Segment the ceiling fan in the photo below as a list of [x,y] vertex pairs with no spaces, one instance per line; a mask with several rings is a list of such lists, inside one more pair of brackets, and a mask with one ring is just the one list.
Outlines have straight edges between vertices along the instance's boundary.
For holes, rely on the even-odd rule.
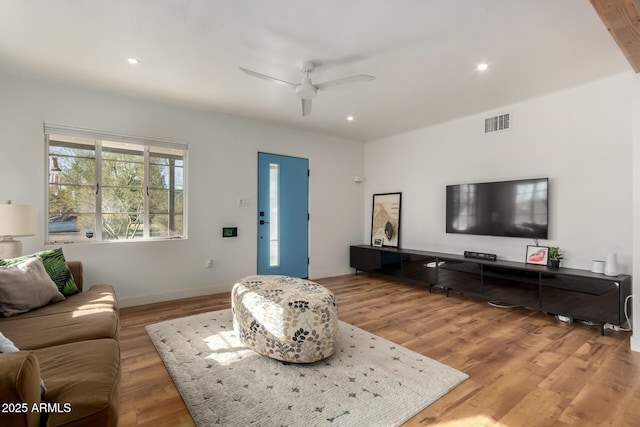
[[314,70],[314,65],[311,61],[306,61],[301,65],[301,70],[304,75],[300,84],[295,84],[240,67],[240,70],[249,75],[263,79],[284,86],[289,87],[294,89],[297,96],[301,98],[302,106],[302,115],[305,116],[311,113],[312,100],[317,94],[318,91],[330,89],[332,87],[348,83],[374,80],[375,76],[365,75],[356,75],[314,84],[312,82],[310,75]]

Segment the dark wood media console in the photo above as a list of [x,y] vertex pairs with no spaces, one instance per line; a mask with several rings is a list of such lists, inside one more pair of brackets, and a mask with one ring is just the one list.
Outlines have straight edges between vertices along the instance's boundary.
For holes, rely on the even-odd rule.
[[[493,261],[470,258],[460,255],[417,250],[359,245],[350,247],[350,266],[357,270],[387,275],[402,279],[425,284],[431,292],[433,287],[443,288],[448,294],[450,290],[483,298],[491,301],[520,306],[562,316],[600,324],[603,335],[606,323],[622,327],[625,322],[625,303],[631,292],[631,276],[625,275],[610,277],[584,270],[566,268],[552,269],[548,267],[503,260]],[[631,303],[627,314],[631,316]]]

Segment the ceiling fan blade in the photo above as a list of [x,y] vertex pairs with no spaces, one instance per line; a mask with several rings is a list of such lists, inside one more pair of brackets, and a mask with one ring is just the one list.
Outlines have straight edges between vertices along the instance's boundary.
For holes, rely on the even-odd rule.
[[295,88],[296,84],[295,84],[266,75],[250,70],[240,67],[239,67],[241,71],[242,71],[248,75],[263,79],[283,86]]
[[312,101],[311,99],[301,99],[302,103],[302,113],[303,117],[311,113]]
[[366,75],[353,75],[355,76],[346,77],[338,79],[320,83],[314,84],[319,90],[325,90],[332,87],[348,83],[357,82],[361,82],[373,80],[376,78],[374,76]]

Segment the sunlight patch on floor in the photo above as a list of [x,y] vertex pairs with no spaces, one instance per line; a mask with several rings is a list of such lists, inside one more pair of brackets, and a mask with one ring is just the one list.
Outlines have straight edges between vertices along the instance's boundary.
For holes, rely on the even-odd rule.
[[206,357],[206,359],[210,359],[215,361],[221,365],[226,366],[255,355],[254,351],[244,346],[236,336],[235,331],[223,331],[205,338],[203,340],[213,352]]
[[489,426],[494,427],[509,427],[508,425],[498,422],[491,417],[486,415],[479,414],[474,416],[462,418],[450,421],[439,422],[428,424],[432,427],[481,427]]

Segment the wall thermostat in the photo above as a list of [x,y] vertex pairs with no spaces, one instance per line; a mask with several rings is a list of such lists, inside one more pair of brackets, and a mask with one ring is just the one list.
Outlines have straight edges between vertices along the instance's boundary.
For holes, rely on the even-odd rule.
[[222,237],[237,237],[237,227],[224,227],[222,230]]

